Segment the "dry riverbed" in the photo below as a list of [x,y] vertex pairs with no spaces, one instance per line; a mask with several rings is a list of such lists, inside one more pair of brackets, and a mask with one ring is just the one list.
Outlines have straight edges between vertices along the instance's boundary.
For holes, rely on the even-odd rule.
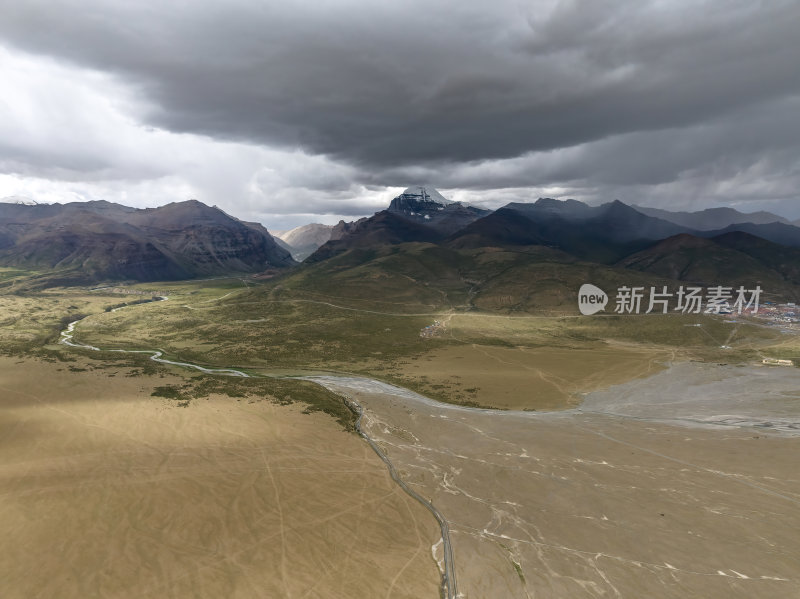
[[[800,372],[794,369],[774,370],[685,364],[643,380],[632,381],[586,399],[592,413],[573,410],[551,413],[501,412],[443,405],[400,389],[362,379],[320,379],[327,387],[352,397],[366,409],[361,427],[378,443],[413,489],[430,500],[448,520],[460,593],[469,598],[581,598],[630,597],[747,599],[800,596],[800,478],[797,466],[800,440],[790,423],[800,421]],[[765,424],[777,417],[783,424],[778,433]]]

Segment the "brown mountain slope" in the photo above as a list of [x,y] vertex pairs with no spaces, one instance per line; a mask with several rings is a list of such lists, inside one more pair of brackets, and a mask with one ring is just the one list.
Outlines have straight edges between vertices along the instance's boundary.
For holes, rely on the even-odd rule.
[[[658,276],[706,286],[744,286],[749,288],[757,284],[770,293],[778,293],[791,297],[796,295],[796,282],[774,267],[778,261],[775,251],[797,251],[792,248],[786,248],[749,235],[747,240],[741,243],[741,249],[721,243],[715,239],[706,239],[686,234],[679,234],[656,243],[619,261],[617,266]],[[742,250],[763,244],[768,246],[761,251],[765,261],[759,260]]]
[[260,225],[240,221],[219,210],[195,201],[187,201],[150,209],[135,209],[106,202],[96,202],[29,206],[0,205],[0,265],[57,271],[69,280],[76,282],[92,282],[102,280],[169,280],[230,273],[260,272],[272,268],[284,268],[295,264],[289,254],[277,245],[267,231]]

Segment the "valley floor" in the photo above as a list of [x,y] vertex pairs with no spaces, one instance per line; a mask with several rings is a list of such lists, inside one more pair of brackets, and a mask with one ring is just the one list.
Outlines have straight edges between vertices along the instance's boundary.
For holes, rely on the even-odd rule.
[[684,364],[670,371],[589,396],[590,413],[578,410],[544,413],[481,410],[441,404],[402,389],[364,379],[319,378],[329,388],[348,395],[364,407],[363,429],[380,445],[412,488],[432,501],[448,520],[460,594],[474,598],[663,598],[746,599],[800,596],[800,483],[796,458],[800,453],[800,375],[796,369],[782,370],[774,379],[763,369],[746,372],[739,368]]
[[[66,290],[2,296],[0,339],[20,357],[0,357],[0,572],[0,597],[438,597],[442,556],[441,530],[429,511],[399,488],[368,444],[350,431],[352,414],[319,386],[291,379],[188,376],[183,369],[154,364],[141,355],[98,352],[53,343],[66,324],[91,313],[75,327],[76,342],[117,349],[163,349],[172,360],[271,375],[303,374],[364,407],[363,427],[407,484],[447,519],[461,598],[800,597],[800,487],[795,456],[800,455],[800,370],[745,366],[766,356],[796,358],[798,338],[746,324],[688,317],[642,319],[503,316],[442,310],[428,314],[374,306],[268,296],[239,281],[177,283],[164,291],[171,300],[117,309],[125,301],[113,291]],[[311,404],[289,396],[299,384],[321,393],[302,392]],[[312,403],[330,414],[307,413]]]
[[150,396],[155,387],[182,381],[179,377],[133,376],[129,368],[92,369],[91,364],[0,358],[0,572],[0,596],[7,599],[112,597],[116,598],[171,597],[245,598],[278,597],[437,597],[440,578],[430,551],[440,534],[434,519],[392,482],[383,463],[359,437],[345,431],[327,414],[304,414],[302,404],[287,405],[214,395],[179,408],[174,401]]

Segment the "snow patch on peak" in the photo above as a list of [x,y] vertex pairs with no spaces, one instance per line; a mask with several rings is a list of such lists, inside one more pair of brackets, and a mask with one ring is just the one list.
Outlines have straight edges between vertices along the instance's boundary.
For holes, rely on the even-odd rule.
[[422,199],[426,199],[444,205],[456,203],[443,197],[433,186],[418,185],[407,187],[403,194],[404,195],[411,195],[418,196]]
[[38,202],[29,198],[22,196],[7,196],[9,197],[0,198],[0,203],[14,204],[19,205],[27,205],[29,206],[38,205]]

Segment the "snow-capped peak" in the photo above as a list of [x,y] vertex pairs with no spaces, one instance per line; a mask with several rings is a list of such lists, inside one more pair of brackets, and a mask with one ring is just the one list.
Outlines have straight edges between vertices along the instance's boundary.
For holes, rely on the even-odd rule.
[[36,201],[26,197],[22,196],[7,196],[9,197],[0,198],[0,202],[3,203],[22,205],[29,205],[27,206],[39,205]]
[[418,196],[421,201],[431,201],[445,205],[455,203],[451,200],[449,200],[442,196],[433,186],[415,185],[407,188],[402,195]]

